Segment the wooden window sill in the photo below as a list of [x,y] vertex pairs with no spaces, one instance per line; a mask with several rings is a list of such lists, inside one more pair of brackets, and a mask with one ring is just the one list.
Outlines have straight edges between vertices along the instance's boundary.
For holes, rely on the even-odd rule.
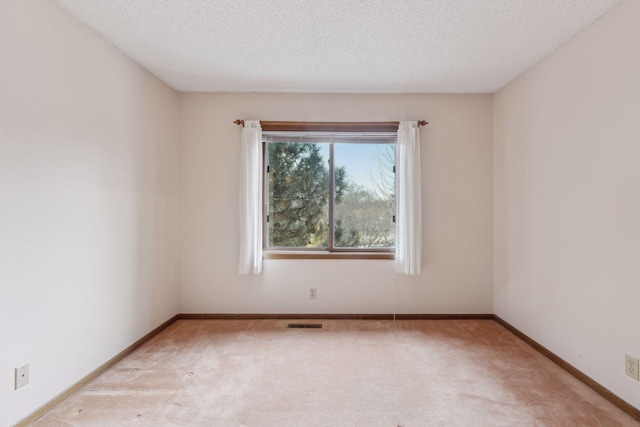
[[387,252],[339,252],[317,251],[265,251],[263,253],[263,259],[339,259],[362,260],[395,260],[395,253]]

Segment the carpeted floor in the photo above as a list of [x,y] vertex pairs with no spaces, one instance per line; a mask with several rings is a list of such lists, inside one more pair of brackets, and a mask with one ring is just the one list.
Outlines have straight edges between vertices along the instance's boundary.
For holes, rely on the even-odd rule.
[[[34,424],[38,426],[272,426],[276,427],[363,426],[636,426],[640,424],[491,320],[443,320],[397,321],[389,327],[382,327],[375,321],[351,320],[180,320],[65,401]],[[287,323],[323,323],[323,329],[286,329]]]

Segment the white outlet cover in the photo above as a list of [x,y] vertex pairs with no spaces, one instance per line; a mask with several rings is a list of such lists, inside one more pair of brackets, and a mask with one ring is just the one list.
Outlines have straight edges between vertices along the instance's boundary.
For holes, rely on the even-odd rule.
[[625,354],[625,373],[629,376],[635,379],[636,381],[640,381],[639,359],[629,354]]
[[17,389],[29,383],[29,364],[27,364],[23,366],[15,369],[15,389]]

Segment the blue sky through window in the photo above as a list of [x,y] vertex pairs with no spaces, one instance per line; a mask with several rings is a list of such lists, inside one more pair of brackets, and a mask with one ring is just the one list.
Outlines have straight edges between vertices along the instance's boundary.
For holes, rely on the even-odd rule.
[[[392,147],[392,145],[384,144],[335,144],[334,152],[336,157],[335,162],[336,167],[345,166],[349,180],[371,191],[375,191],[375,184],[374,180],[380,176],[379,170],[381,158],[381,150],[384,150],[386,146]],[[390,169],[393,165],[389,164],[384,166]]]

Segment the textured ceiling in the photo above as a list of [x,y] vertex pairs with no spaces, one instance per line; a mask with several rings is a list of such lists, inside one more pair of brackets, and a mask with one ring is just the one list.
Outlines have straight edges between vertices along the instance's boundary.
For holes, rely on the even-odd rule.
[[529,68],[616,5],[619,0],[239,0],[54,0],[136,61],[177,90],[184,91],[417,93],[492,93]]

